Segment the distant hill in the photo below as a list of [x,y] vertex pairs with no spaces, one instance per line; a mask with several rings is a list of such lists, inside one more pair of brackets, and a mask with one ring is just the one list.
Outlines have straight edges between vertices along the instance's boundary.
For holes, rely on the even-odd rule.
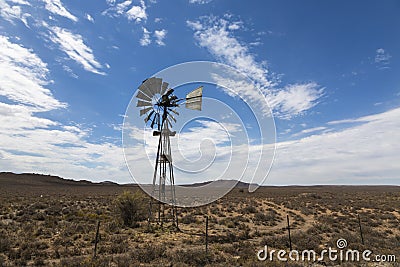
[[197,187],[204,186],[208,184],[213,183],[213,186],[216,187],[232,187],[233,184],[237,184],[235,186],[235,188],[248,188],[250,184],[245,182],[234,180],[219,180],[215,181],[210,181],[197,183],[189,184],[185,184],[180,186],[193,187]]
[[[114,182],[110,181],[106,181],[95,183],[85,180],[76,181],[71,179],[67,179],[56,176],[30,173],[25,173],[17,174],[10,172],[0,172],[0,186],[66,186],[121,186]],[[218,180],[213,183],[213,187],[232,187],[234,183],[236,188],[248,188],[250,184],[244,182],[233,180]],[[212,181],[203,182],[190,184],[181,185],[181,186],[194,187],[198,187],[206,185],[212,183]],[[127,184],[122,186],[136,186],[136,184]]]
[[[17,174],[10,172],[0,172],[0,188],[11,188],[15,187],[19,188],[30,187],[28,188],[39,187],[69,187],[74,188],[78,187],[95,188],[104,188],[120,190],[131,187],[137,187],[137,184],[120,184],[110,181],[106,181],[95,183],[90,181],[84,180],[77,181],[75,180],[62,178],[57,176],[31,173],[25,173]],[[354,190],[354,188],[362,189],[366,191],[372,191],[376,190],[389,189],[399,190],[400,186],[380,185],[309,185],[305,186],[297,185],[290,185],[286,186],[260,186],[265,189],[272,188],[296,190],[302,192],[307,189],[320,190],[328,188],[336,188],[342,190]],[[180,186],[191,187],[199,187],[204,186],[213,182],[213,187],[218,188],[227,187],[231,188],[235,184],[235,188],[242,188],[247,189],[250,184],[245,182],[234,180],[218,180],[216,181],[211,181],[180,185]]]
[[20,185],[31,186],[59,186],[63,185],[68,186],[82,186],[103,185],[101,184],[108,185],[117,185],[116,183],[110,182],[95,183],[85,180],[76,181],[71,179],[65,179],[57,176],[38,174],[31,173],[27,173],[17,174],[9,172],[0,172],[0,186],[16,186]]

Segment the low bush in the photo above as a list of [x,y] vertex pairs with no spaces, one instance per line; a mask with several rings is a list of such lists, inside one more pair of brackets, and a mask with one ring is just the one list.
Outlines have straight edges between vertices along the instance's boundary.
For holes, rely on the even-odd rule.
[[117,213],[122,221],[123,225],[129,227],[137,227],[140,221],[146,220],[147,212],[147,202],[145,197],[142,193],[138,192],[132,193],[129,191],[125,191],[120,195],[116,198],[115,203]]

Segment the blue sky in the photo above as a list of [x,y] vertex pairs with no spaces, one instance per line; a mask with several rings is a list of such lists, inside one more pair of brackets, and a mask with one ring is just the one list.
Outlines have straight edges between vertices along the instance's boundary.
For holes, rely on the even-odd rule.
[[[277,143],[276,157],[266,184],[400,184],[400,144],[400,79],[399,72],[400,22],[398,1],[255,1],[191,0],[169,1],[154,0],[130,1],[97,0],[79,2],[63,0],[0,0],[0,167],[1,171],[32,172],[58,175],[69,178],[101,181],[132,182],[121,149],[121,128],[127,106],[137,88],[145,78],[167,67],[184,62],[202,60],[219,62],[232,66],[252,78],[267,98],[275,118]],[[212,97],[213,93],[205,90],[205,94]]]

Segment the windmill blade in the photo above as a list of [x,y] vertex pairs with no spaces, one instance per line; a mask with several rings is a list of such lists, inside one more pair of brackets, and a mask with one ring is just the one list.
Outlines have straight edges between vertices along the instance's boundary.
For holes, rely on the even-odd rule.
[[152,100],[151,97],[150,97],[146,95],[141,91],[140,90],[136,96],[138,99],[150,101]]
[[151,123],[151,128],[153,128],[155,123],[157,123],[157,120],[158,116],[157,115],[159,114],[156,114],[153,118],[152,122]]
[[145,114],[150,110],[154,108],[151,106],[140,110],[140,116],[144,115]]
[[139,100],[138,99],[137,106],[138,107],[145,107],[152,106],[152,103],[150,102]]
[[162,86],[161,88],[162,84],[162,79],[160,78],[155,78],[154,81],[154,90],[156,90],[156,93],[160,94],[161,92]]
[[202,94],[203,86],[200,86],[188,94],[187,94],[186,98],[186,102],[185,107],[189,109],[196,110],[201,110],[202,102]]
[[188,100],[189,99],[200,97],[202,97],[203,86],[201,86],[197,88],[186,95],[186,99]]
[[151,94],[151,96],[154,96],[155,94],[159,94],[161,90],[162,79],[161,78],[151,77],[144,83],[146,87],[147,87]]
[[168,109],[168,110],[179,116],[179,112],[176,111],[176,110],[169,108]]
[[150,90],[149,89],[146,84],[148,80],[145,80],[144,83],[141,84],[138,89],[147,96],[151,98],[153,97],[153,96]]
[[152,115],[153,115],[155,111],[153,110],[152,110],[145,119],[146,120],[144,120],[146,124],[150,119]]
[[168,114],[169,118],[170,118],[176,123],[177,122],[175,118],[169,113]]
[[198,100],[200,101],[192,102],[186,102],[186,103],[185,107],[192,110],[197,110],[201,111],[202,104],[202,100]]
[[172,128],[172,124],[168,118],[167,117],[165,121],[169,124],[167,125],[171,128]]
[[168,87],[169,83],[165,82],[163,82],[161,88],[160,94],[163,95],[166,91]]

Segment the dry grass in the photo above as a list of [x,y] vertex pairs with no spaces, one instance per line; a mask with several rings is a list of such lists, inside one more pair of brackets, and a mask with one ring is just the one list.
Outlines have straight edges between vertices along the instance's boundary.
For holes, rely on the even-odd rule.
[[[312,249],[319,251],[327,246],[335,247],[335,243],[338,238],[345,238],[352,249],[369,249],[377,253],[395,254],[400,260],[400,191],[398,187],[308,187],[262,188],[251,195],[244,190],[236,189],[220,200],[205,207],[178,209],[181,232],[174,232],[166,227],[153,227],[150,232],[141,214],[130,227],[120,219],[116,205],[116,199],[125,190],[138,191],[136,187],[105,186],[72,186],[0,188],[0,266],[139,266],[243,266],[302,266],[294,264],[284,265],[278,262],[258,262],[256,252],[265,245],[277,249],[288,249],[286,214],[290,216],[292,229],[292,246],[296,249]],[[204,239],[205,215],[209,216],[209,252],[205,254]],[[93,260],[93,252],[97,221],[101,222],[97,258]],[[357,213],[360,216],[364,233],[364,245],[359,235]]]

